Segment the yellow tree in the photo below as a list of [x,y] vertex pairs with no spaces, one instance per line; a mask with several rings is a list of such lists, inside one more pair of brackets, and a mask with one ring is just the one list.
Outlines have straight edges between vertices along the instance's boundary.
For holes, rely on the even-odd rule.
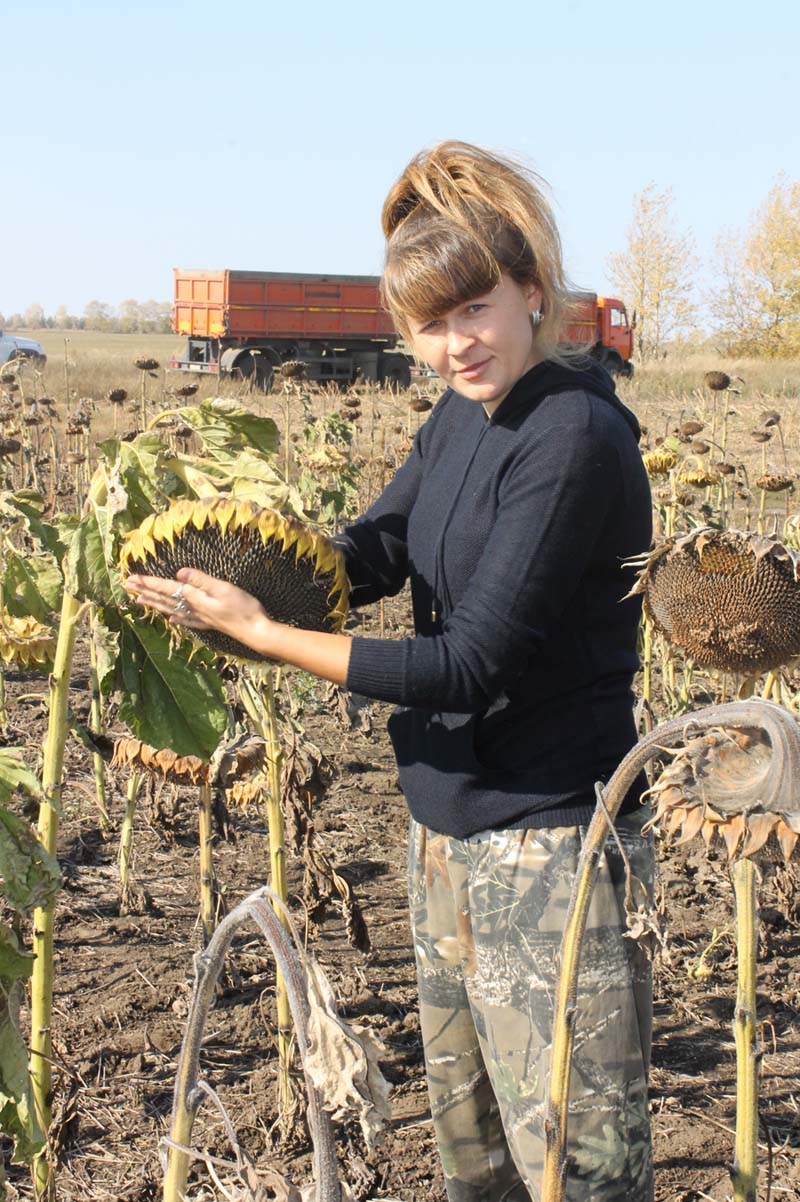
[[796,356],[800,351],[800,181],[790,181],[782,174],[773,186],[744,234],[726,232],[716,242],[716,273],[720,283],[709,299],[709,309],[730,353],[775,356]]
[[658,356],[669,339],[692,328],[695,321],[695,308],[692,302],[694,276],[697,266],[692,235],[675,229],[672,189],[660,191],[651,183],[634,198],[633,214],[627,230],[625,248],[609,257],[607,263],[609,276],[630,311],[636,314],[635,351],[640,360]]

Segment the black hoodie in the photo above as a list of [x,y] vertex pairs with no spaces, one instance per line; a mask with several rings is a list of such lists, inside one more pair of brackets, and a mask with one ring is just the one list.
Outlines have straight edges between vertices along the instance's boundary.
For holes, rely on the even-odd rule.
[[547,362],[530,369],[488,419],[481,405],[448,389],[419,432],[410,455],[377,502],[341,536],[356,606],[396,593],[410,577],[416,637],[398,641],[354,638],[346,686],[357,693],[399,705],[389,722],[403,790],[413,817],[433,830],[460,838],[489,829],[586,823],[594,806],[594,782],[606,780],[635,740],[631,683],[637,664],[638,598],[621,601],[633,581],[622,560],[647,550],[652,537],[649,484],[638,449],[639,424],[616,396],[612,380],[599,366],[578,370]]

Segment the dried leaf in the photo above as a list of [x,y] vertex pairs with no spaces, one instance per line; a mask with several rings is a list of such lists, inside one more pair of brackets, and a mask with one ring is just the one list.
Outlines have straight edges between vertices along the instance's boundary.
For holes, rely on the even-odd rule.
[[745,828],[745,816],[742,814],[737,814],[721,826],[721,832],[725,841],[729,860],[731,860],[735,854],[738,846],[744,834]]
[[797,842],[800,835],[789,827],[785,822],[779,821],[776,827],[776,835],[780,844],[784,859],[788,862],[792,856]]
[[680,837],[676,842],[680,845],[688,842],[696,836],[700,831],[704,821],[703,809],[700,805],[695,805],[684,811],[685,816]]
[[746,857],[752,856],[762,848],[768,839],[776,823],[776,817],[773,813],[766,814],[752,814],[748,816],[746,827],[746,835],[744,844],[742,848],[742,855]]
[[311,1011],[307,1030],[309,1046],[304,1062],[307,1073],[320,1094],[324,1106],[335,1118],[354,1117],[359,1121],[368,1150],[373,1151],[384,1126],[391,1116],[388,1098],[390,1088],[378,1065],[378,1057],[386,1054],[382,1043],[368,1027],[347,1024],[337,1013],[332,988],[320,966],[310,957],[306,957],[305,964],[308,982],[308,995]]

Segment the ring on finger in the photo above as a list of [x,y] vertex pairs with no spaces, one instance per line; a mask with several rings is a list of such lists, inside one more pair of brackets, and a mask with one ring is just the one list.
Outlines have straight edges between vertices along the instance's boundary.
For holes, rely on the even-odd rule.
[[190,614],[191,612],[190,606],[182,595],[175,603],[173,610],[173,614],[185,616]]

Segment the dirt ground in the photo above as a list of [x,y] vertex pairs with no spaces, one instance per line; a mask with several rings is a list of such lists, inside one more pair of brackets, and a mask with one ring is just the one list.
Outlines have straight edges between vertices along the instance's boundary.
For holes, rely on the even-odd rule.
[[[54,1029],[58,1198],[68,1202],[91,1199],[149,1202],[160,1197],[159,1139],[165,1135],[199,937],[197,918],[198,857],[195,794],[166,787],[157,806],[143,800],[136,822],[134,874],[142,893],[136,913],[120,914],[116,831],[99,833],[87,752],[75,741],[69,744],[60,849],[65,883],[58,906]],[[364,911],[373,949],[366,956],[348,945],[341,916],[332,911],[311,947],[332,979],[344,1015],[370,1025],[386,1044],[382,1068],[392,1085],[392,1119],[379,1154],[370,1162],[352,1132],[339,1132],[343,1174],[358,1200],[390,1198],[408,1202],[443,1202],[445,1197],[427,1106],[405,897],[406,814],[384,728],[383,707],[371,707],[372,731],[352,728],[319,701],[305,708],[309,734],[332,759],[335,778],[314,813],[321,845],[354,889]],[[732,1027],[735,978],[731,891],[724,864],[694,845],[661,852],[659,898],[667,945],[656,964],[656,1009],[652,1101],[658,1202],[721,1202],[732,1194],[726,1164],[732,1159],[735,1106],[735,1065]],[[270,953],[255,929],[236,940],[229,973],[206,1027],[202,1069],[224,1102],[240,1142],[261,1171],[277,1168],[301,1182],[308,1169],[308,1144],[301,1119],[283,1142],[275,1126],[274,969]],[[797,881],[781,870],[763,881],[759,997],[762,1078],[760,1199],[800,1199],[800,936]],[[236,838],[215,844],[216,870],[228,909],[265,882],[269,845],[260,816],[235,812],[232,823]],[[43,679],[10,672],[8,687],[14,739],[35,750],[44,729]],[[220,1120],[207,1108],[195,1127],[195,1146],[230,1161],[233,1156]],[[222,1199],[204,1167],[198,1167],[189,1196],[196,1200]],[[112,816],[118,828],[123,813],[125,776],[110,774]],[[9,1169],[9,1198],[33,1197],[25,1169]],[[86,704],[86,677],[77,672],[72,701],[78,710]],[[291,890],[299,889],[300,868],[289,855]],[[716,929],[720,937],[694,972]]]

